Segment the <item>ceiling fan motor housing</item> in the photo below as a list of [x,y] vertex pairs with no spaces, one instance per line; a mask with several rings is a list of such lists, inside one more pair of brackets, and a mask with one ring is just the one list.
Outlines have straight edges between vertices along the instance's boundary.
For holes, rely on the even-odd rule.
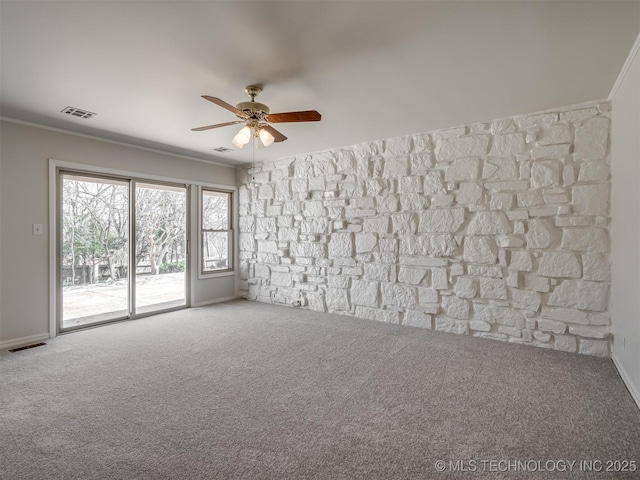
[[261,119],[269,114],[270,110],[268,106],[264,104],[258,102],[250,101],[245,102],[241,102],[236,105],[236,108],[241,111],[253,118]]

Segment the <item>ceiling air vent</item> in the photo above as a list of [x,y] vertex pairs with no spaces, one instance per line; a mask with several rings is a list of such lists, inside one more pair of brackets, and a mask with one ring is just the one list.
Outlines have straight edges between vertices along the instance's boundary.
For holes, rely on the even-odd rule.
[[64,108],[61,112],[62,113],[68,114],[79,118],[88,119],[93,117],[97,115],[96,113],[91,112],[77,108],[68,106],[69,107]]
[[225,147],[222,146],[215,148],[212,150],[220,153],[224,153],[233,152],[233,149],[232,149]]

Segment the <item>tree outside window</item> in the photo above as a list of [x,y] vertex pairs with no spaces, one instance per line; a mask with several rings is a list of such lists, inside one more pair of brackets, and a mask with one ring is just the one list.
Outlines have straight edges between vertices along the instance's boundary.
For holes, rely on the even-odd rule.
[[232,215],[232,193],[202,188],[201,193],[201,273],[206,274],[232,270],[232,246],[233,242]]

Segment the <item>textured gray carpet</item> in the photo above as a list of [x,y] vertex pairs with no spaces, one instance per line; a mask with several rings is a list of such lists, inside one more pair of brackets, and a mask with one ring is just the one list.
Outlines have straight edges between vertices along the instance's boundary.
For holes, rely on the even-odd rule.
[[[238,301],[182,311],[60,336],[46,346],[1,356],[0,477],[4,479],[241,479],[326,478],[330,479],[525,478],[640,478],[640,473],[584,473],[575,466],[573,472],[492,472],[487,460],[553,461],[608,460],[640,460],[640,413],[609,360],[563,353],[250,302]],[[476,460],[475,473],[451,473],[449,462]],[[437,473],[434,461],[445,460],[446,472]]]

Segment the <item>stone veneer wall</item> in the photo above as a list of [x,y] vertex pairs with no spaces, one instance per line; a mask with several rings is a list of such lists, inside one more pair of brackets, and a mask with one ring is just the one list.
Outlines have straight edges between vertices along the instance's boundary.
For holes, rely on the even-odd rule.
[[602,101],[416,135],[389,139],[264,163],[240,172],[240,273],[242,293],[249,299],[350,315],[375,320],[527,344],[564,351],[609,356],[609,323],[608,306],[610,274],[608,237],[610,180],[608,152],[611,104]]

